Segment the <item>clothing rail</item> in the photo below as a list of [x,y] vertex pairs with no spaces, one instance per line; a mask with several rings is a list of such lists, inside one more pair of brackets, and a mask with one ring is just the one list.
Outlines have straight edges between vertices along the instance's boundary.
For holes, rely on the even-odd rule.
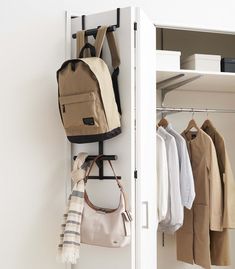
[[183,108],[165,107],[157,107],[156,110],[158,112],[184,112],[195,113],[199,112],[206,113],[235,113],[235,109],[207,109],[189,108]]

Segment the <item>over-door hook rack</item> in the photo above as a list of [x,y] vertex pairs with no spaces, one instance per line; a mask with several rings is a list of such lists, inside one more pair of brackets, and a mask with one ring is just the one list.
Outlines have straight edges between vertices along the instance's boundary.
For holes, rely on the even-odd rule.
[[[107,32],[112,32],[116,30],[116,29],[120,27],[120,8],[117,8],[116,15],[117,13],[117,20],[115,25],[112,25],[107,28]],[[95,37],[97,33],[98,27],[97,28],[91,29],[86,30],[85,32],[85,36],[93,36]],[[85,30],[85,15],[82,15],[82,30]],[[73,37],[71,38],[76,39],[76,33],[71,36]],[[75,18],[77,17],[73,17],[71,18]]]
[[[102,155],[96,162],[97,165],[99,169],[99,175],[97,176],[89,176],[88,179],[97,179],[101,180],[114,179],[116,178],[113,176],[104,176],[103,165],[103,161],[117,160],[118,159],[117,155],[103,155],[103,142],[102,140],[100,143],[99,141],[99,155]],[[94,160],[97,156],[98,155],[89,155],[86,159],[86,161],[90,161]],[[119,176],[116,177],[119,179],[121,179],[121,177]],[[73,158],[75,161],[76,157],[76,156],[74,156]]]

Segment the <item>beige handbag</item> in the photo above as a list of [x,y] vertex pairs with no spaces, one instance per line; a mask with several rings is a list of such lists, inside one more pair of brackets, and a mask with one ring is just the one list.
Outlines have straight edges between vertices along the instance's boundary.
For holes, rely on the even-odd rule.
[[[127,206],[127,200],[126,195],[121,184],[117,178],[111,163],[109,160],[109,163],[116,179],[117,184],[120,190],[120,202],[118,208],[114,209],[101,208],[94,205],[90,201],[86,192],[84,196],[84,207],[82,216],[81,229],[81,242],[86,244],[107,247],[115,248],[127,246],[130,242],[131,215],[129,210]],[[86,177],[85,182],[86,183],[89,175],[95,162],[100,156],[95,159],[91,165]]]

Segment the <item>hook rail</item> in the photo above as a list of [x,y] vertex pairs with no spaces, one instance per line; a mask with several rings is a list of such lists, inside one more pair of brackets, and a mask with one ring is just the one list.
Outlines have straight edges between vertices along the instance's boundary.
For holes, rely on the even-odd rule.
[[[116,31],[116,29],[120,27],[120,8],[117,8],[116,15],[117,16],[116,20],[116,24],[114,25],[112,25],[107,28],[107,32],[111,32]],[[93,36],[95,37],[97,33],[98,29],[98,26],[97,28],[89,29],[85,31],[85,36]],[[85,15],[82,15],[82,29],[85,30]],[[76,33],[74,34],[72,34],[72,38],[75,39],[76,39]]]
[[[104,176],[104,172],[103,161],[107,161],[116,160],[118,159],[117,155],[103,155],[103,141],[100,141],[98,144],[98,149],[99,153],[98,155],[102,155],[96,162],[97,165],[99,169],[99,175],[97,176],[89,176],[88,179],[96,179],[103,180],[112,179],[112,180],[116,179],[114,176]],[[97,156],[97,155],[89,155],[86,159],[86,161],[90,161],[94,160]],[[121,176],[117,176],[117,179],[121,179]],[[74,156],[73,159],[75,160],[77,156]]]

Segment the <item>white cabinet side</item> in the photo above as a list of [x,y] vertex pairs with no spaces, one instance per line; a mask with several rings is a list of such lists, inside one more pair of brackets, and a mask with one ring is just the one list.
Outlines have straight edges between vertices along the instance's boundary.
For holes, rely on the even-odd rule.
[[136,43],[136,115],[137,149],[137,172],[138,170],[136,203],[137,213],[137,250],[136,248],[137,266],[138,269],[156,269],[156,254],[157,256],[156,247],[156,189],[156,79],[155,56],[156,32],[154,26],[147,17],[140,9],[136,9],[137,34]]

